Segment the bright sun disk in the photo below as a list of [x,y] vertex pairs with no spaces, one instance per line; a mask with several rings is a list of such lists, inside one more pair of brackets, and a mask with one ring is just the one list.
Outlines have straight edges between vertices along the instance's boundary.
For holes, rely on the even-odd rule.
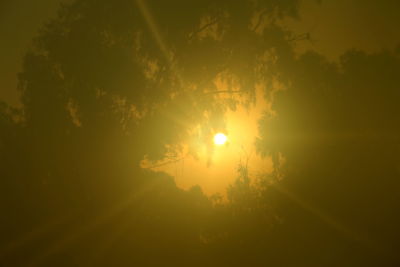
[[220,146],[225,144],[227,140],[227,136],[225,134],[221,133],[217,133],[214,137],[214,142],[215,144]]

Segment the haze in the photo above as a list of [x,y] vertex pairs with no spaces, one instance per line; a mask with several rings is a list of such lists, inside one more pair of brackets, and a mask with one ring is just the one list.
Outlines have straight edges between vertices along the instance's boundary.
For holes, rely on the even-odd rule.
[[20,0],[2,0],[0,4],[0,199],[1,214],[0,266],[399,266],[400,215],[400,25],[398,1],[230,0],[113,0],[34,1]]

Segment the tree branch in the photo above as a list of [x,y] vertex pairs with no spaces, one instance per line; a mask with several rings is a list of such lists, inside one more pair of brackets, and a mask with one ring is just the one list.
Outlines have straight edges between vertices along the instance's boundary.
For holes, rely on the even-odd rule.
[[179,159],[172,160],[165,162],[153,165],[148,167],[150,169],[151,169],[163,166],[174,163],[181,161],[185,159],[185,157],[181,157],[183,158],[177,158]]
[[218,22],[219,20],[219,18],[216,18],[216,19],[212,21],[201,27],[201,28],[194,32],[189,36],[189,40],[191,40],[194,36],[198,34],[207,28],[212,26]]
[[262,22],[263,17],[264,17],[267,12],[265,9],[259,16],[257,24],[254,26],[253,31],[256,31],[261,24]]
[[286,40],[289,42],[296,41],[306,40],[311,41],[311,37],[309,32],[307,32],[305,33],[299,34],[295,36],[290,39]]
[[242,90],[218,90],[220,91],[216,91],[204,92],[204,94],[212,94],[227,93],[233,93],[231,94],[238,93],[244,93],[244,91]]

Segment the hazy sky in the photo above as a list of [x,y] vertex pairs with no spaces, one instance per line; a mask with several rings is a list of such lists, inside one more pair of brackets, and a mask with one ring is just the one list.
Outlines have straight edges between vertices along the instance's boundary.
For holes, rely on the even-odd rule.
[[385,48],[392,49],[400,43],[400,16],[397,14],[400,9],[400,1],[394,0],[354,0],[350,1],[346,0],[322,0],[320,5],[314,0],[304,0],[301,9],[301,21],[292,21],[288,24],[290,28],[294,29],[299,33],[306,32],[310,32],[315,44],[305,46],[308,49],[314,49],[323,54],[332,60],[336,59],[345,51],[352,48],[361,49],[371,52],[378,51]]
[[[165,172],[173,176],[178,187],[188,189],[196,185],[200,185],[203,191],[208,194],[218,193],[225,195],[227,187],[236,181],[238,164],[247,165],[249,174],[256,177],[262,174],[267,174],[273,172],[273,165],[270,157],[264,158],[257,154],[254,145],[255,138],[258,134],[258,121],[261,117],[267,105],[263,92],[265,89],[260,86],[257,89],[257,102],[249,108],[245,108],[240,105],[235,111],[229,110],[225,116],[226,126],[226,133],[228,137],[227,143],[222,146],[215,146],[211,155],[207,154],[205,143],[194,139],[184,142],[188,144],[194,143],[203,145],[197,145],[195,149],[198,153],[196,159],[185,151],[179,157],[183,159],[173,163],[164,164],[171,161],[168,159],[158,162],[163,165],[152,170]],[[152,166],[145,163],[144,166]]]
[[[314,0],[303,0],[300,10],[300,21],[291,19],[283,22],[285,26],[298,34],[310,31],[313,42],[303,41],[298,42],[298,51],[302,52],[308,49],[313,49],[332,60],[337,60],[342,53],[351,48],[363,49],[369,52],[378,51],[384,48],[394,49],[400,42],[400,18],[397,13],[400,6],[400,2],[395,0],[356,0],[352,1],[342,0],[323,0],[319,3]],[[16,74],[21,70],[22,58],[38,30],[45,21],[55,16],[58,6],[62,0],[0,0],[0,35],[2,39],[0,53],[1,62],[0,67],[0,99],[14,105],[18,105],[17,80]],[[206,168],[207,162],[205,158],[199,161],[191,159],[161,168],[174,176],[181,187],[187,188],[200,183],[206,192],[220,191],[235,179],[236,165],[244,157],[244,153],[252,154],[251,167],[254,172],[267,170],[259,170],[256,166],[269,166],[255,155],[254,151],[242,151],[242,149],[251,150],[254,139],[257,134],[257,122],[261,115],[262,106],[247,113],[243,111],[227,115],[228,129],[233,127],[228,124],[235,125],[234,121],[241,118],[243,122],[235,123],[239,125],[248,124],[247,128],[251,129],[252,134],[245,137],[234,136],[235,131],[231,128],[230,147],[218,148],[211,165]],[[197,170],[194,179],[187,180],[186,176],[193,173],[192,169]],[[213,179],[217,176],[221,176],[221,172],[232,179]],[[204,177],[209,177],[205,182]]]
[[[345,0],[322,0],[320,5],[314,0],[303,0],[301,11],[301,21],[290,21],[285,23],[298,33],[311,32],[314,44],[303,42],[302,49],[314,49],[333,60],[337,59],[339,55],[349,48],[359,48],[369,51],[375,51],[385,48],[394,48],[400,41],[400,17],[398,13],[400,2],[396,0],[355,0],[351,1]],[[0,29],[1,43],[0,56],[1,60],[0,69],[0,99],[16,105],[18,101],[16,73],[20,71],[22,58],[32,39],[43,22],[56,15],[57,8],[61,0],[0,0]]]
[[[398,103],[400,96],[400,0],[297,0],[280,1],[257,0],[260,6],[252,6],[251,0],[0,0],[0,205],[2,213],[0,232],[0,266],[345,266],[400,266],[400,109]],[[43,23],[56,16],[58,7],[62,1],[78,1],[83,4],[64,9],[67,20],[59,22],[53,32],[45,32],[38,39],[42,45],[26,57],[24,71],[21,63]],[[299,18],[281,18],[277,26],[269,24],[278,12],[293,15],[292,11],[299,9]],[[229,141],[220,147],[212,141],[217,133],[224,133]],[[21,78],[24,107],[20,104],[17,87],[17,72],[22,72]],[[2,101],[18,107],[15,113]],[[311,40],[295,38],[310,33]],[[311,49],[317,53],[304,53]]]

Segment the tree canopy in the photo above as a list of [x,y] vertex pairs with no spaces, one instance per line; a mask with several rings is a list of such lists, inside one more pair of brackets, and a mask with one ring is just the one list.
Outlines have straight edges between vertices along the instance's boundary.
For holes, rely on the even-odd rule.
[[[298,0],[217,1],[199,0],[187,1],[77,0],[61,7],[57,18],[44,25],[24,59],[23,70],[18,76],[23,108],[16,109],[0,103],[0,147],[1,205],[4,218],[0,246],[0,261],[6,265],[71,266],[153,266],[160,265],[183,266],[287,266],[388,265],[397,263],[396,249],[399,238],[399,189],[400,109],[396,106],[399,98],[400,57],[398,51],[384,51],[374,54],[354,50],[345,53],[337,64],[313,52],[298,55],[293,51],[296,43],[293,33],[282,27],[279,20],[288,16],[297,18]],[[196,127],[200,127],[204,138],[217,129],[224,129],[224,113],[241,105],[249,105],[255,101],[255,87],[263,83],[267,101],[271,104],[259,122],[259,136],[254,144],[259,154],[273,159],[274,172],[260,177],[250,177],[245,166],[239,165],[237,181],[227,189],[226,200],[204,194],[199,186],[185,191],[176,186],[173,177],[141,168],[141,160],[161,160],[170,152],[179,152]],[[223,76],[229,88],[221,90],[214,80]]]

